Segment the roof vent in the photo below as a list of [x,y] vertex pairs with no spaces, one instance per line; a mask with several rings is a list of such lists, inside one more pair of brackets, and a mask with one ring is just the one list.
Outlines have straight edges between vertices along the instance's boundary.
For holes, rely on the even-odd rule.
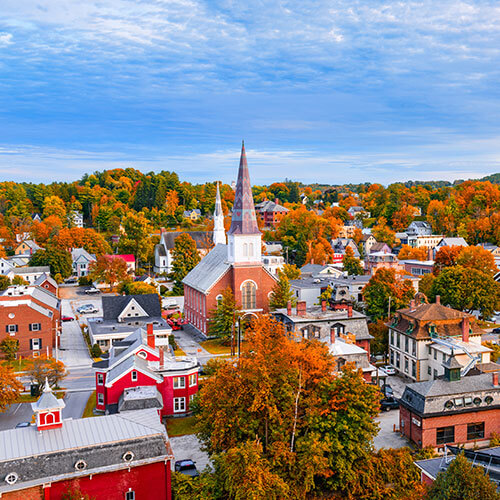
[[5,482],[6,482],[10,485],[12,485],[16,483],[18,481],[19,477],[17,473],[13,472],[10,472],[5,478]]

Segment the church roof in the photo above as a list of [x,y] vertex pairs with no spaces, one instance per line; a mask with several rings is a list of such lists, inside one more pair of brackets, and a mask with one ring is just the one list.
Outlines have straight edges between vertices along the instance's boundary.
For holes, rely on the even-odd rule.
[[214,213],[214,218],[218,216],[223,215],[221,200],[219,187],[219,183],[217,183],[216,196],[215,206]]
[[228,234],[260,234],[257,223],[249,174],[245,150],[243,142],[242,146],[235,196],[232,214],[232,221]]
[[229,270],[231,266],[227,257],[227,245],[222,244],[218,244],[191,270],[183,280],[183,284],[187,285],[196,290],[203,293],[207,293],[212,286]]

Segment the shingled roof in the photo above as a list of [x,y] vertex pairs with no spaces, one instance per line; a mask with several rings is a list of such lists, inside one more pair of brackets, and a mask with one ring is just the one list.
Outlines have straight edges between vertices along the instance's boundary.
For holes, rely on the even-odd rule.
[[143,295],[108,296],[106,295],[102,297],[103,317],[104,320],[117,320],[119,316],[131,300],[135,300],[143,310],[147,313],[148,317],[161,317],[161,306],[159,298],[157,294],[145,294]]

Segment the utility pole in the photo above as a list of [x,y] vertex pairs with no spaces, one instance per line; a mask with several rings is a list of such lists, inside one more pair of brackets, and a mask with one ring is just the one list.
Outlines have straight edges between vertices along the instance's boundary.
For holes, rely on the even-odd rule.
[[391,306],[391,298],[393,297],[389,296],[388,309],[388,320],[390,320]]

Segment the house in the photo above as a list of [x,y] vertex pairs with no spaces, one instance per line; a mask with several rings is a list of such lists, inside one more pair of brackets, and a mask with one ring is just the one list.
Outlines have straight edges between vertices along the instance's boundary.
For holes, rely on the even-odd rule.
[[373,381],[377,370],[375,366],[371,365],[367,351],[356,344],[354,335],[350,334],[345,334],[339,333],[338,335],[332,331],[330,339],[329,348],[330,353],[335,360],[337,372],[341,372],[343,367],[348,364],[357,369],[362,371],[364,380],[369,383]]
[[365,210],[363,207],[359,206],[351,206],[347,211],[351,217],[355,218],[356,217],[365,218],[369,218],[370,216],[370,212]]
[[262,264],[266,270],[275,276],[279,275],[278,274],[278,270],[282,269],[285,263],[284,257],[280,255],[276,256],[277,255],[262,255]]
[[58,290],[58,285],[56,281],[48,274],[43,273],[43,274],[36,279],[34,283],[34,285],[42,288],[57,296]]
[[440,457],[415,461],[415,465],[421,470],[421,483],[430,486],[436,479],[439,473],[446,471],[458,454],[462,453],[474,467],[481,467],[498,488],[500,481],[500,474],[499,470],[500,460],[500,447],[496,447],[478,450],[466,449],[459,447],[444,445],[444,454]]
[[467,247],[468,245],[464,238],[460,237],[444,237],[446,238],[441,238],[434,248],[434,259],[438,250],[443,247],[446,246],[450,247],[453,246]]
[[[154,272],[161,274],[168,274],[172,272],[173,260],[172,251],[174,247],[176,238],[184,232],[168,232],[162,229],[160,239],[160,243],[155,246],[155,261]],[[205,231],[184,231],[195,241],[200,257],[204,257],[212,246],[212,233]],[[215,233],[220,236],[220,227],[215,228],[215,224],[218,219],[214,219],[214,227]],[[222,215],[222,230],[224,233],[223,219]]]
[[288,213],[290,210],[283,206],[278,204],[277,198],[274,202],[266,200],[256,205],[255,206],[255,211],[260,217],[264,224],[264,227],[274,227],[278,224],[282,217]]
[[306,264],[300,269],[302,277],[313,277],[317,278],[326,277],[339,277],[344,275],[344,272],[341,268],[337,267],[339,265],[331,264],[322,265],[318,264]]
[[443,364],[444,376],[437,379],[407,385],[400,401],[400,431],[411,441],[421,448],[429,446],[442,450],[445,445],[463,445],[468,448],[488,445],[491,434],[500,432],[500,388],[498,380],[499,371],[464,376],[462,364],[452,355]]
[[114,415],[87,418],[63,419],[62,410],[65,405],[62,399],[56,399],[47,383],[42,394],[32,406],[36,423],[26,427],[0,431],[0,496],[4,499],[16,500],[21,499],[60,500],[70,490],[75,490],[96,500],[171,500],[171,464],[174,459],[165,426],[161,422],[156,411],[151,409],[130,411]]
[[334,289],[343,287],[347,290],[346,297],[348,300],[359,303],[364,303],[363,294],[363,289],[367,284],[372,276],[366,275],[349,275],[345,276],[336,277],[331,280],[331,285]]
[[390,246],[383,242],[376,242],[375,240],[375,242],[371,244],[370,249],[365,252],[367,255],[371,253],[375,253],[379,252],[388,254],[392,253],[392,250]]
[[91,263],[96,261],[96,256],[88,252],[83,248],[73,248],[71,251],[73,276],[74,275],[79,278],[83,276],[87,276],[89,272]]
[[70,224],[73,227],[83,228],[83,213],[77,210],[72,210],[68,215],[68,220]]
[[295,309],[289,304],[287,308],[278,309],[272,313],[275,317],[285,325],[288,331],[294,334],[296,339],[315,339],[330,344],[336,340],[331,336],[352,335],[351,339],[358,346],[365,350],[368,357],[370,350],[370,342],[373,337],[369,334],[367,321],[367,317],[363,314],[354,310],[349,301],[332,301],[328,304],[324,300],[320,306],[312,306],[308,308],[305,301],[298,301]]
[[0,341],[9,336],[19,341],[18,355],[25,357],[35,357],[41,354],[51,355],[54,346],[59,325],[61,310],[60,300],[52,293],[44,288],[36,286],[10,286],[0,293]]
[[4,258],[0,258],[0,274],[2,275],[6,275],[12,270],[14,266],[12,262]]
[[6,274],[11,280],[18,276],[24,279],[28,284],[33,285],[41,276],[45,275],[50,276],[50,266],[28,266],[26,267],[17,267],[12,269]]
[[133,274],[135,272],[136,268],[136,263],[135,256],[131,254],[113,254],[108,256],[113,259],[121,259],[125,261],[127,265],[127,271],[129,274]]
[[4,259],[10,263],[12,267],[23,267],[28,265],[29,264],[30,256],[28,255],[12,255],[14,256],[9,256]]
[[370,234],[363,234],[360,244],[364,245],[363,246],[365,256],[366,255],[370,253],[373,247],[377,242],[374,236]]
[[349,247],[352,249],[355,257],[357,258],[361,257],[356,243],[352,239],[348,238],[336,238],[331,240],[331,245],[335,253],[335,254],[339,254],[342,258],[345,253],[346,248]]
[[161,417],[185,415],[191,411],[190,405],[198,390],[198,373],[200,366],[196,358],[173,356],[162,347],[156,345],[152,324],[147,324],[147,331],[140,327],[124,340],[115,343],[109,352],[109,356],[93,365],[96,375],[97,410],[108,413],[115,413],[125,407],[138,406],[149,406],[157,409]]
[[185,210],[183,213],[183,218],[188,219],[192,221],[197,221],[201,216],[201,211],[198,209],[195,209],[191,210]]
[[102,296],[103,317],[93,317],[88,319],[88,330],[92,344],[96,343],[104,350],[108,350],[118,341],[122,341],[140,327],[149,324],[153,324],[155,339],[155,345],[162,346],[167,346],[172,329],[162,317],[160,300],[158,294],[145,294],[141,295]]
[[36,213],[34,215],[33,213],[32,220],[34,222],[41,222],[42,220],[40,214]]
[[398,260],[396,255],[382,251],[380,252],[373,252],[367,255],[365,259],[365,271],[369,274],[374,274],[378,269],[383,268],[394,269],[398,272],[403,271],[403,266],[401,266]]
[[442,235],[419,235],[412,237],[408,235],[408,240],[407,244],[414,248],[423,248],[434,249],[440,242],[443,238]]
[[424,236],[428,236],[432,235],[432,229],[431,224],[425,221],[412,221],[406,230],[408,237]]
[[29,239],[25,239],[27,240],[22,241],[15,249],[14,251],[15,255],[25,255],[30,256],[37,252],[39,250],[43,250],[43,248],[36,244],[35,241]]
[[196,328],[204,334],[208,333],[210,312],[215,308],[225,289],[230,288],[244,315],[254,315],[268,312],[269,297],[276,282],[276,277],[263,266],[261,253],[262,243],[262,235],[258,228],[251,187],[247,161],[244,145],[242,147],[231,224],[228,234],[228,245],[218,244],[187,274],[183,281],[185,302],[184,307],[185,318]]
[[464,367],[471,367],[472,360],[482,363],[490,362],[490,349],[481,345],[481,336],[484,332],[478,327],[473,316],[463,312],[441,305],[439,295],[434,304],[423,302],[417,304],[413,299],[409,308],[398,310],[388,325],[389,329],[389,350],[390,364],[401,374],[416,382],[435,379],[444,374],[443,363],[452,356]]
[[399,262],[404,268],[405,272],[417,277],[420,276],[424,276],[425,274],[429,274],[433,272],[434,264],[433,260],[422,261],[416,260],[400,260]]
[[397,232],[396,231],[395,236],[396,241],[399,241],[400,246],[404,245],[408,245],[408,234],[405,232]]

